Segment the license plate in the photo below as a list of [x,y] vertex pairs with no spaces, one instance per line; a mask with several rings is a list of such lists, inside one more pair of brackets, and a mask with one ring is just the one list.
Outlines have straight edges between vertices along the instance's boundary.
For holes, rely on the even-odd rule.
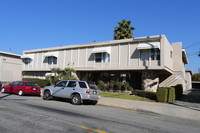
[[37,88],[32,88],[32,90],[37,90]]

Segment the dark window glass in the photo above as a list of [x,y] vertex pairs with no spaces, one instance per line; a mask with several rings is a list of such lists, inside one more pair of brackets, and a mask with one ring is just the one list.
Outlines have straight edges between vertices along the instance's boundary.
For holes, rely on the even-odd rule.
[[48,64],[51,64],[49,65],[53,64],[57,64],[57,58],[52,56],[50,57],[48,57]]
[[18,81],[14,82],[13,82],[9,85],[17,85],[18,83]]
[[68,85],[66,86],[69,87],[76,87],[76,82],[74,81],[69,81]]
[[24,59],[23,60],[24,64],[26,65],[31,64],[31,62],[32,60],[28,58]]
[[62,81],[57,84],[56,83],[56,87],[65,87],[67,82],[68,81]]
[[26,82],[26,85],[29,86],[38,86],[34,83],[30,82]]
[[22,82],[18,82],[18,84],[16,85],[21,86],[25,84]]
[[83,82],[79,82],[80,89],[81,88],[87,88],[86,84]]
[[105,53],[96,53],[95,56],[95,62],[109,62],[110,60],[110,55],[108,53],[104,52]]
[[151,60],[160,60],[160,50],[158,49],[151,49]]
[[102,60],[102,53],[96,53],[95,56],[95,62],[101,62]]

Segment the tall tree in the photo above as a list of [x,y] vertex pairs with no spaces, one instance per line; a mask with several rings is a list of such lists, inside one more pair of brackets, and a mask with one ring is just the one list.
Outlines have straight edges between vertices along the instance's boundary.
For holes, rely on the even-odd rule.
[[131,21],[128,21],[124,19],[124,20],[121,21],[123,22],[118,22],[119,26],[115,26],[114,29],[115,27],[114,34],[114,39],[116,40],[120,39],[124,39],[133,38],[133,32],[132,32],[135,28],[131,26]]

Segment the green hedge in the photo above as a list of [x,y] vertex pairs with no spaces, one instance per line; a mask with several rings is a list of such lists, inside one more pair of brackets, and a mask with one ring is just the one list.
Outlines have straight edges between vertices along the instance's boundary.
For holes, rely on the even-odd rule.
[[166,88],[158,88],[156,94],[157,101],[161,102],[166,103],[168,99],[168,89]]
[[132,93],[133,94],[137,96],[148,98],[152,100],[156,100],[156,93],[154,92],[149,92],[142,90],[133,90]]
[[173,102],[175,99],[175,88],[173,87],[168,87],[168,102]]
[[179,85],[174,86],[175,90],[176,99],[180,99],[180,98],[183,94],[183,88],[182,84],[177,84]]
[[29,81],[34,83],[41,87],[42,87],[50,85],[50,82],[48,80],[44,79],[30,78],[24,78],[21,80],[25,81]]
[[173,87],[167,87],[163,88],[158,88],[157,91],[156,95],[157,99],[157,101],[165,103],[168,102],[173,102],[175,99],[175,88]]

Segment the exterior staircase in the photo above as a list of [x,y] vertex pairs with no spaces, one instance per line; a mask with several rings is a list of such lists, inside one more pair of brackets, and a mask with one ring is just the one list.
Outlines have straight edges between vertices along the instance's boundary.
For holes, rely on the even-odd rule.
[[159,84],[159,87],[165,87],[176,86],[178,84],[183,84],[184,80],[184,76],[182,72],[173,72],[175,73],[171,75],[166,79]]

